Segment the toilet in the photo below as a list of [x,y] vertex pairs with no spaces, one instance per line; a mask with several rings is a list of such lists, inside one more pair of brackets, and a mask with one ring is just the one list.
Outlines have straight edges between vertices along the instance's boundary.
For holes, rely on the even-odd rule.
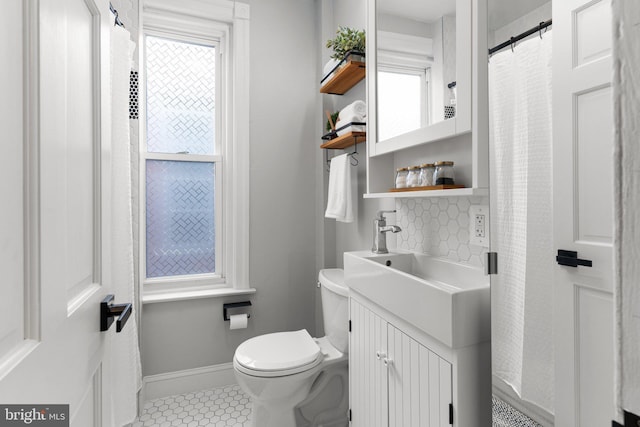
[[240,386],[252,399],[252,425],[256,427],[337,427],[348,426],[348,289],[344,283],[344,273],[342,269],[324,269],[319,272],[325,336],[320,338],[312,338],[306,330],[272,333],[251,338],[238,346],[235,353],[233,363],[236,378]]

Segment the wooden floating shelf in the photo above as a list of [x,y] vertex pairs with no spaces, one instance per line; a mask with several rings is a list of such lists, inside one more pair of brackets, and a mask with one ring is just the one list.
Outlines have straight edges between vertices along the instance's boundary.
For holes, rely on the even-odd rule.
[[398,192],[419,191],[426,191],[441,190],[445,190],[465,188],[464,185],[436,185],[434,186],[411,187],[405,188],[393,188],[388,191],[393,192]]
[[348,133],[333,139],[327,141],[323,143],[320,147],[326,149],[343,149],[354,145],[366,141],[366,132],[350,132]]
[[342,67],[336,71],[334,76],[321,86],[320,93],[342,95],[348,91],[360,81],[365,78],[366,72],[366,66],[365,62],[355,61],[349,61]]
[[431,190],[405,191],[399,191],[376,193],[367,193],[362,196],[366,199],[389,198],[417,198],[440,197],[488,196],[489,192],[487,188],[456,188],[452,189],[444,189],[436,191]]

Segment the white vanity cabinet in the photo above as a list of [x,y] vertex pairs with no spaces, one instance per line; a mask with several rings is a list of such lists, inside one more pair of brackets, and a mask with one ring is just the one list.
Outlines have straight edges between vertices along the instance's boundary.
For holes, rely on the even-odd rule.
[[351,427],[386,427],[388,423],[389,406],[388,385],[388,365],[384,363],[387,351],[387,322],[353,299],[350,299],[350,321],[351,329],[349,339],[349,375],[350,411]]
[[450,406],[452,402],[452,368],[451,364],[354,299],[350,303],[352,328],[350,338],[350,387],[352,399],[351,408],[352,426],[371,427],[386,427],[450,426]]
[[[450,349],[416,330],[358,294],[350,296],[350,346],[349,350],[350,382],[350,414],[352,427],[429,427],[458,426],[482,426],[491,424],[490,403],[490,390],[486,399],[478,399],[478,378],[491,373],[479,372],[478,355],[483,352],[476,346],[459,349]],[[486,400],[486,407],[479,403]]]
[[388,360],[387,364],[389,377],[389,425],[394,427],[413,426],[447,426],[452,424],[452,414],[450,408],[452,404],[452,368],[451,364],[392,325],[388,323]]

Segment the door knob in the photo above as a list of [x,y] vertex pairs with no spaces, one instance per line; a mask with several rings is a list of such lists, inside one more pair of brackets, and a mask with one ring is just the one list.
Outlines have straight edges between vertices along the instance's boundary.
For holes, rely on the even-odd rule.
[[132,312],[132,303],[120,304],[113,304],[114,295],[110,294],[103,299],[100,305],[100,331],[107,331],[110,327],[114,320],[114,317],[118,317],[116,325],[116,331],[117,333],[121,332]]
[[557,263],[560,265],[572,267],[584,266],[587,267],[592,267],[592,260],[581,259],[577,258],[578,254],[576,251],[570,251],[559,249],[556,258]]

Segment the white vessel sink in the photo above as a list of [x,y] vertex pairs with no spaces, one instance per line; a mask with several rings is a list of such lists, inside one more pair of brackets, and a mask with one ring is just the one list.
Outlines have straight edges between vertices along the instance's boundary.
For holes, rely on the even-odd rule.
[[374,254],[370,251],[346,252],[344,258],[345,281],[349,288],[452,348],[458,348],[490,340],[490,298],[489,277],[480,269],[455,263],[442,259],[415,252],[394,251],[388,254]]

